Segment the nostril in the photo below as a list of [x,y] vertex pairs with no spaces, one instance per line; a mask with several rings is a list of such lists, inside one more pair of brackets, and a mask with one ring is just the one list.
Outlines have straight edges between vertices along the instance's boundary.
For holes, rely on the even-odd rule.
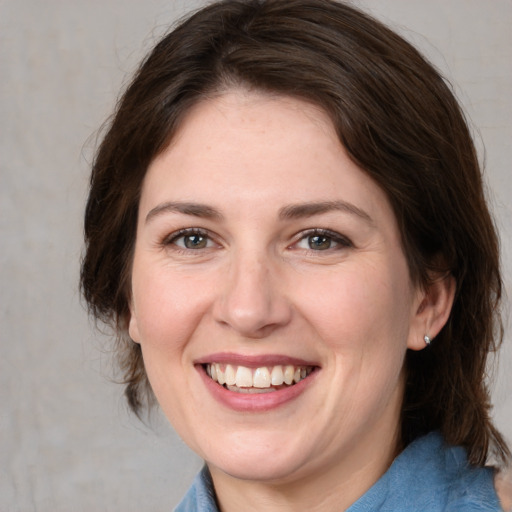
[[287,324],[291,318],[291,308],[278,297],[254,297],[244,297],[243,300],[235,300],[235,297],[228,298],[217,305],[215,313],[215,319],[221,325],[232,329],[244,337],[250,339],[259,339],[267,336],[276,329]]

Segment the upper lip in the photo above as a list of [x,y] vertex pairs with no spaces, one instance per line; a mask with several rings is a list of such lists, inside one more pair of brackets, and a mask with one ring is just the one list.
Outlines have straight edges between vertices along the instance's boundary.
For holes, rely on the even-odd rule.
[[303,359],[280,354],[246,355],[228,352],[219,352],[200,357],[193,362],[198,365],[202,365],[212,363],[221,363],[247,367],[251,368],[255,368],[267,366],[285,365],[302,366],[319,366],[317,363]]

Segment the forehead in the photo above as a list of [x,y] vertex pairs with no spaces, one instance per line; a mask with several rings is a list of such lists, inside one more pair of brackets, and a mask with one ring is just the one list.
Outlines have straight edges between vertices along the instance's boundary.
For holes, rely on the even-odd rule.
[[[333,123],[325,111],[311,102],[290,96],[240,88],[224,91],[213,96],[208,96],[199,100],[187,111],[176,133],[167,149],[178,148],[183,151],[189,148],[221,151],[228,148],[228,152],[236,156],[237,142],[245,143],[243,150],[260,150],[260,159],[266,152],[257,147],[258,143],[264,143],[268,150],[281,147],[284,153],[287,149],[286,143],[303,142],[313,135],[318,140],[319,136],[334,146],[340,145]],[[202,152],[196,155],[203,157],[208,153]],[[279,130],[279,137],[272,138]]]
[[385,195],[375,182],[352,161],[337,137],[336,130],[327,113],[311,103],[291,97],[236,90],[198,102],[187,114],[171,143],[150,165],[144,182],[141,207],[150,208],[145,204],[149,194],[151,203],[169,200],[191,200],[212,203],[226,203],[228,199],[236,199],[239,203],[282,207],[284,203],[348,200],[363,203],[368,210],[389,209]]

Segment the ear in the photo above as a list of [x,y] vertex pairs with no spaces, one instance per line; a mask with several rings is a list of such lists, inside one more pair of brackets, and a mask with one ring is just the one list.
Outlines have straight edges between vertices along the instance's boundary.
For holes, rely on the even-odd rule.
[[417,306],[412,323],[407,346],[413,350],[421,350],[426,347],[425,334],[432,340],[437,336],[448,320],[450,315],[455,295],[456,283],[454,277],[450,274],[443,274],[434,279],[424,288],[418,289],[418,297],[416,301]]
[[137,318],[134,310],[133,301],[130,301],[129,309],[130,309],[129,315],[128,328],[128,332],[130,337],[134,342],[139,343],[140,341],[140,336],[137,322]]

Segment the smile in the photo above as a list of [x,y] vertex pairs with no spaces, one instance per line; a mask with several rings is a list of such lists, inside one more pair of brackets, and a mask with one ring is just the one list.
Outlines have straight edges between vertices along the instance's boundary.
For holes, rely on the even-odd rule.
[[252,394],[273,392],[296,384],[310,375],[314,371],[314,366],[277,365],[268,367],[264,366],[256,368],[251,368],[240,365],[213,363],[204,364],[206,374],[214,381],[231,391],[239,393],[248,393]]

